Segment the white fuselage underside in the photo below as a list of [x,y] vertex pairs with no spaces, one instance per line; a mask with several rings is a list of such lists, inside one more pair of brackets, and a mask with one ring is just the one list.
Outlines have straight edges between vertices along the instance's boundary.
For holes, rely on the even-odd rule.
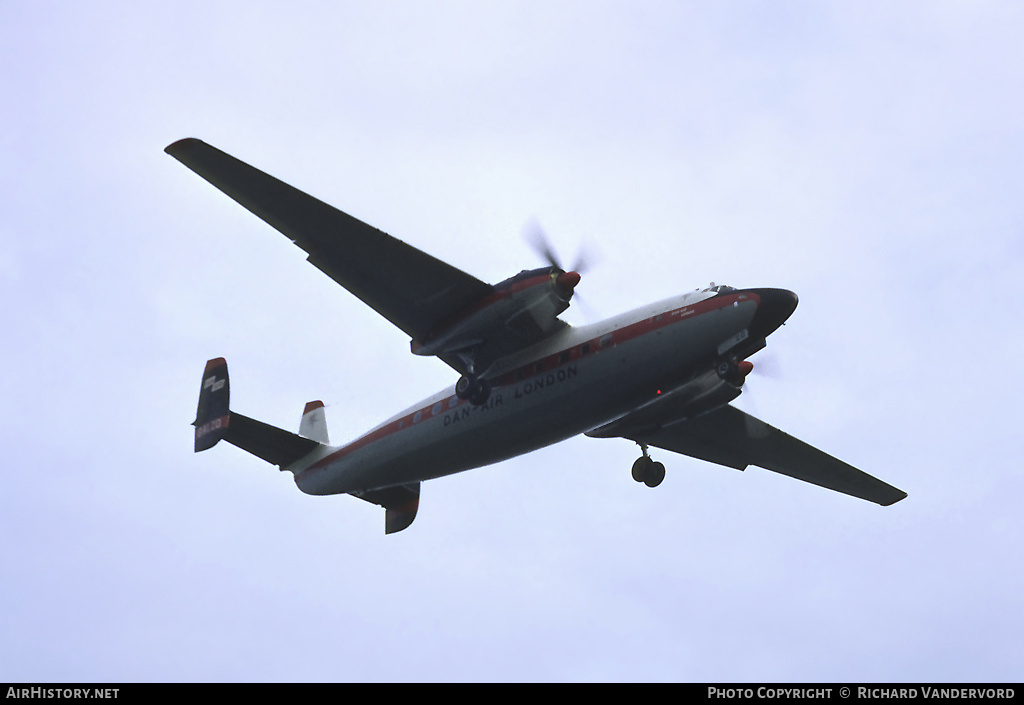
[[564,440],[612,421],[687,382],[701,365],[713,363],[720,345],[748,328],[758,305],[741,291],[720,295],[705,291],[686,294],[653,304],[591,326],[568,327],[533,348],[499,362],[486,374],[494,388],[487,403],[478,407],[456,397],[453,386],[419,403],[344,446],[328,448],[289,467],[301,491],[317,495],[357,492],[435,478],[494,463]]

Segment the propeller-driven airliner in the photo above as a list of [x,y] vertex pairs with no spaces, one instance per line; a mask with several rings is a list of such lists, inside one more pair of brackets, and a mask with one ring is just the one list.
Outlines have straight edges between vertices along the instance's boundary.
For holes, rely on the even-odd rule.
[[665,479],[665,466],[649,454],[652,447],[741,470],[753,465],[887,507],[905,497],[906,493],[761,421],[730,404],[741,392],[754,364],[748,360],[795,311],[798,297],[788,289],[711,286],[679,295],[597,323],[573,327],[558,317],[568,308],[582,276],[572,268],[564,269],[546,246],[548,266],[523,271],[493,286],[365,223],[195,138],[169,144],[165,151],[308,252],[308,261],[410,336],[412,354],[438,357],[459,375],[454,385],[404,410],[347,444],[330,445],[322,401],[306,403],[296,434],[244,416],[230,408],[228,368],[224,358],[209,359],[203,373],[195,427],[195,452],[204,451],[224,440],[292,473],[299,490],[312,495],[349,494],[385,508],[385,533],[405,530],[417,516],[421,482],[497,463],[582,434],[594,438],[622,438],[638,444],[641,454],[630,469],[634,480],[654,488]]

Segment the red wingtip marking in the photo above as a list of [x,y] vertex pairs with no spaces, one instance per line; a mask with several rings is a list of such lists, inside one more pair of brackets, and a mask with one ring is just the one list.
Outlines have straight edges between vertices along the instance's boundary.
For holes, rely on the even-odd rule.
[[325,406],[323,402],[319,400],[307,402],[303,412],[304,415],[316,409],[321,408]]

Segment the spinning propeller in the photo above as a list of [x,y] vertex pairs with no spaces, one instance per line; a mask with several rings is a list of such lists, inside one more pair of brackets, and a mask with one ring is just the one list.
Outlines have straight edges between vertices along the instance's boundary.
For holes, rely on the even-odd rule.
[[565,272],[585,273],[590,267],[586,251],[581,248],[573,265],[569,270],[563,266],[560,259],[538,220],[533,218],[524,227],[523,237],[543,259],[553,266]]
[[[745,379],[752,375],[762,378],[779,379],[780,375],[776,357],[765,351],[759,358],[756,365],[746,360],[739,362]],[[750,383],[744,383],[742,387],[744,403],[744,407],[753,415],[746,418],[746,427],[748,436],[752,438],[763,437],[766,433],[765,429],[754,417],[759,416],[757,400],[760,394],[752,394]]]
[[554,282],[560,291],[564,292],[566,300],[573,296],[575,288],[581,279],[581,275],[591,269],[592,251],[589,256],[585,249],[581,248],[572,267],[567,269],[562,262],[538,220],[534,217],[524,226],[523,237],[531,246],[547,263],[561,271]]

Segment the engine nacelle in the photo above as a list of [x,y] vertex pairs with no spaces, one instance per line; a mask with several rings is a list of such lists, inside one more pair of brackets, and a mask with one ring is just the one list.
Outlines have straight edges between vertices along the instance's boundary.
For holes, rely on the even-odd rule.
[[557,316],[567,308],[575,286],[579,283],[580,275],[575,272],[564,272],[556,268],[548,268],[525,271],[494,286],[492,293],[452,319],[424,341],[412,341],[411,349],[414,354],[425,356],[449,354],[472,349],[488,340],[497,338],[508,331],[527,339],[542,336],[557,324]]

